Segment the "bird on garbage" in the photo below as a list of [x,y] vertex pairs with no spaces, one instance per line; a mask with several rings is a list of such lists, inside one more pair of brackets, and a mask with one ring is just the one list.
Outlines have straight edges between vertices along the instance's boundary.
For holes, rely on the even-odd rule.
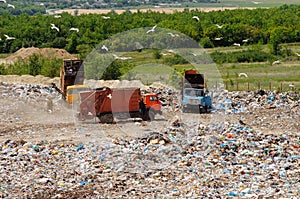
[[246,125],[246,123],[244,123],[240,118],[239,123],[242,125]]
[[58,32],[59,32],[59,28],[54,25],[56,24],[51,23],[51,29],[53,30],[54,29]]
[[147,34],[151,32],[154,32],[156,27],[158,26],[156,25],[153,27],[151,27],[153,28],[149,30],[148,29]]

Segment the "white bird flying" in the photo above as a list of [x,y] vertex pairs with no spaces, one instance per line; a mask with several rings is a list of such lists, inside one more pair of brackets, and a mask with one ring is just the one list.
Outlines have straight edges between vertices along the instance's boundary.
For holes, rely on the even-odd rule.
[[295,54],[299,57],[300,57],[300,54],[296,52]]
[[0,0],[0,2],[6,3],[6,0]]
[[279,64],[282,62],[279,60],[277,60],[273,62],[272,65]]
[[249,39],[246,39],[242,40],[242,42],[246,43],[250,40]]
[[54,25],[56,24],[51,24],[51,29],[53,30],[54,29],[58,32],[59,32],[59,28]]
[[193,16],[192,18],[197,20],[198,21],[199,21],[199,17],[197,16]]
[[108,49],[104,44],[101,48],[101,49],[106,51],[107,53],[108,51]]
[[70,31],[74,31],[79,32],[79,29],[77,28],[72,27],[71,29],[70,27]]
[[151,27],[153,28],[149,30],[148,29],[147,34],[151,32],[154,32],[156,27],[158,26],[156,25],[153,27]]
[[115,54],[113,54],[114,58],[116,59],[123,60],[123,61],[128,59],[132,59],[132,57],[120,57]]
[[222,25],[214,24],[220,29],[224,26]]
[[224,38],[222,37],[218,37],[214,39],[217,41],[222,40]]
[[110,19],[110,17],[106,16],[102,16],[103,19]]
[[261,4],[263,2],[260,2],[252,1],[253,4]]
[[54,18],[61,18],[61,15],[54,15]]
[[166,34],[168,34],[172,37],[178,37],[179,35],[178,34],[174,34],[170,32],[168,33]]
[[5,34],[4,35],[6,38],[6,40],[14,40],[15,38],[16,37],[11,37]]
[[247,78],[249,76],[245,73],[239,73],[238,76],[241,77],[242,76]]
[[240,44],[239,43],[235,43],[232,45],[236,46],[240,46]]
[[289,88],[290,87],[294,88],[296,86],[293,84],[289,84]]
[[11,8],[15,9],[15,6],[11,4],[7,4],[7,7],[11,7]]

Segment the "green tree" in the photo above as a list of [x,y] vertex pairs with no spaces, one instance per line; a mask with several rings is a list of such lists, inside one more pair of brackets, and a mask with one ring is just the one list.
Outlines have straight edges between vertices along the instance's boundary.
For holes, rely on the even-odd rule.
[[115,80],[120,78],[122,74],[121,73],[120,68],[121,70],[121,62],[119,61],[115,61],[113,62],[107,67],[102,76],[101,79],[108,80]]

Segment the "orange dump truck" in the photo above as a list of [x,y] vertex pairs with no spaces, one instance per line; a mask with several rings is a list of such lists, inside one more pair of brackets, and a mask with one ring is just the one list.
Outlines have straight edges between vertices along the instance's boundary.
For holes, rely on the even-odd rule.
[[145,94],[141,94],[140,88],[115,88],[111,89],[106,87],[93,90],[80,92],[80,106],[79,119],[81,120],[92,119],[98,117],[101,123],[110,123],[114,122],[114,118],[141,118],[144,120],[154,120],[156,114],[161,114],[161,103],[158,99],[157,94],[153,93]]

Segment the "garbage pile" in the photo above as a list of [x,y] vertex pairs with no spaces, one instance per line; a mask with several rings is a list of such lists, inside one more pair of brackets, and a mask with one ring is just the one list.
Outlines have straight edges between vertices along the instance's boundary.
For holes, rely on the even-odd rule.
[[38,198],[64,198],[68,197],[77,198],[89,197],[96,198],[131,198],[135,197],[152,198],[258,198],[268,197],[285,198],[298,198],[300,194],[300,138],[299,133],[281,134],[276,135],[260,133],[243,124],[218,123],[207,125],[200,124],[195,128],[191,128],[177,120],[161,132],[151,132],[140,137],[128,139],[118,138],[110,142],[97,142],[85,144],[65,144],[61,142],[42,140],[38,142],[27,142],[23,140],[8,140],[0,144],[0,196],[12,198],[20,196]]
[[0,90],[2,97],[18,97],[22,98],[26,100],[35,99],[39,98],[43,99],[59,97],[61,96],[50,86],[46,86],[27,84],[20,84],[16,83],[10,84],[4,82],[0,82]]
[[[67,142],[57,139],[26,140],[13,137],[0,143],[0,198],[177,198],[299,198],[300,192],[300,132],[299,127],[300,107],[300,94],[291,92],[285,93],[279,93],[268,91],[244,92],[228,92],[224,91],[215,95],[215,110],[206,116],[219,117],[242,115],[248,119],[233,117],[230,121],[219,121],[213,120],[209,123],[189,122],[190,116],[186,113],[184,122],[178,117],[154,132],[142,133],[137,137],[118,137],[109,142],[105,139],[85,143],[81,142]],[[16,97],[25,101],[35,103],[49,97],[60,99],[60,95],[49,87],[44,87],[26,84],[10,84],[0,83],[1,98]],[[178,93],[172,89],[164,88],[160,89],[150,88],[159,94],[167,111],[180,111],[180,98]],[[269,121],[280,121],[282,125],[287,127],[282,131],[272,131],[273,124]],[[73,130],[66,128],[59,122],[53,136]],[[265,132],[252,128],[257,123],[270,131]],[[1,115],[1,120],[3,124],[15,121]],[[94,131],[107,125],[89,124]],[[1,104],[1,108],[7,110],[11,108]],[[18,118],[20,129],[23,133],[21,120]],[[277,111],[275,115],[263,115],[271,112]],[[43,136],[47,129],[39,131]],[[259,110],[266,110],[263,114]]]
[[215,109],[218,111],[223,111],[227,114],[241,113],[253,111],[257,109],[272,109],[291,110],[299,115],[300,115],[300,92],[288,92],[280,93],[273,91],[257,90],[259,91],[244,92],[240,91],[236,92],[231,92],[223,91],[215,94],[214,98],[215,100]]

